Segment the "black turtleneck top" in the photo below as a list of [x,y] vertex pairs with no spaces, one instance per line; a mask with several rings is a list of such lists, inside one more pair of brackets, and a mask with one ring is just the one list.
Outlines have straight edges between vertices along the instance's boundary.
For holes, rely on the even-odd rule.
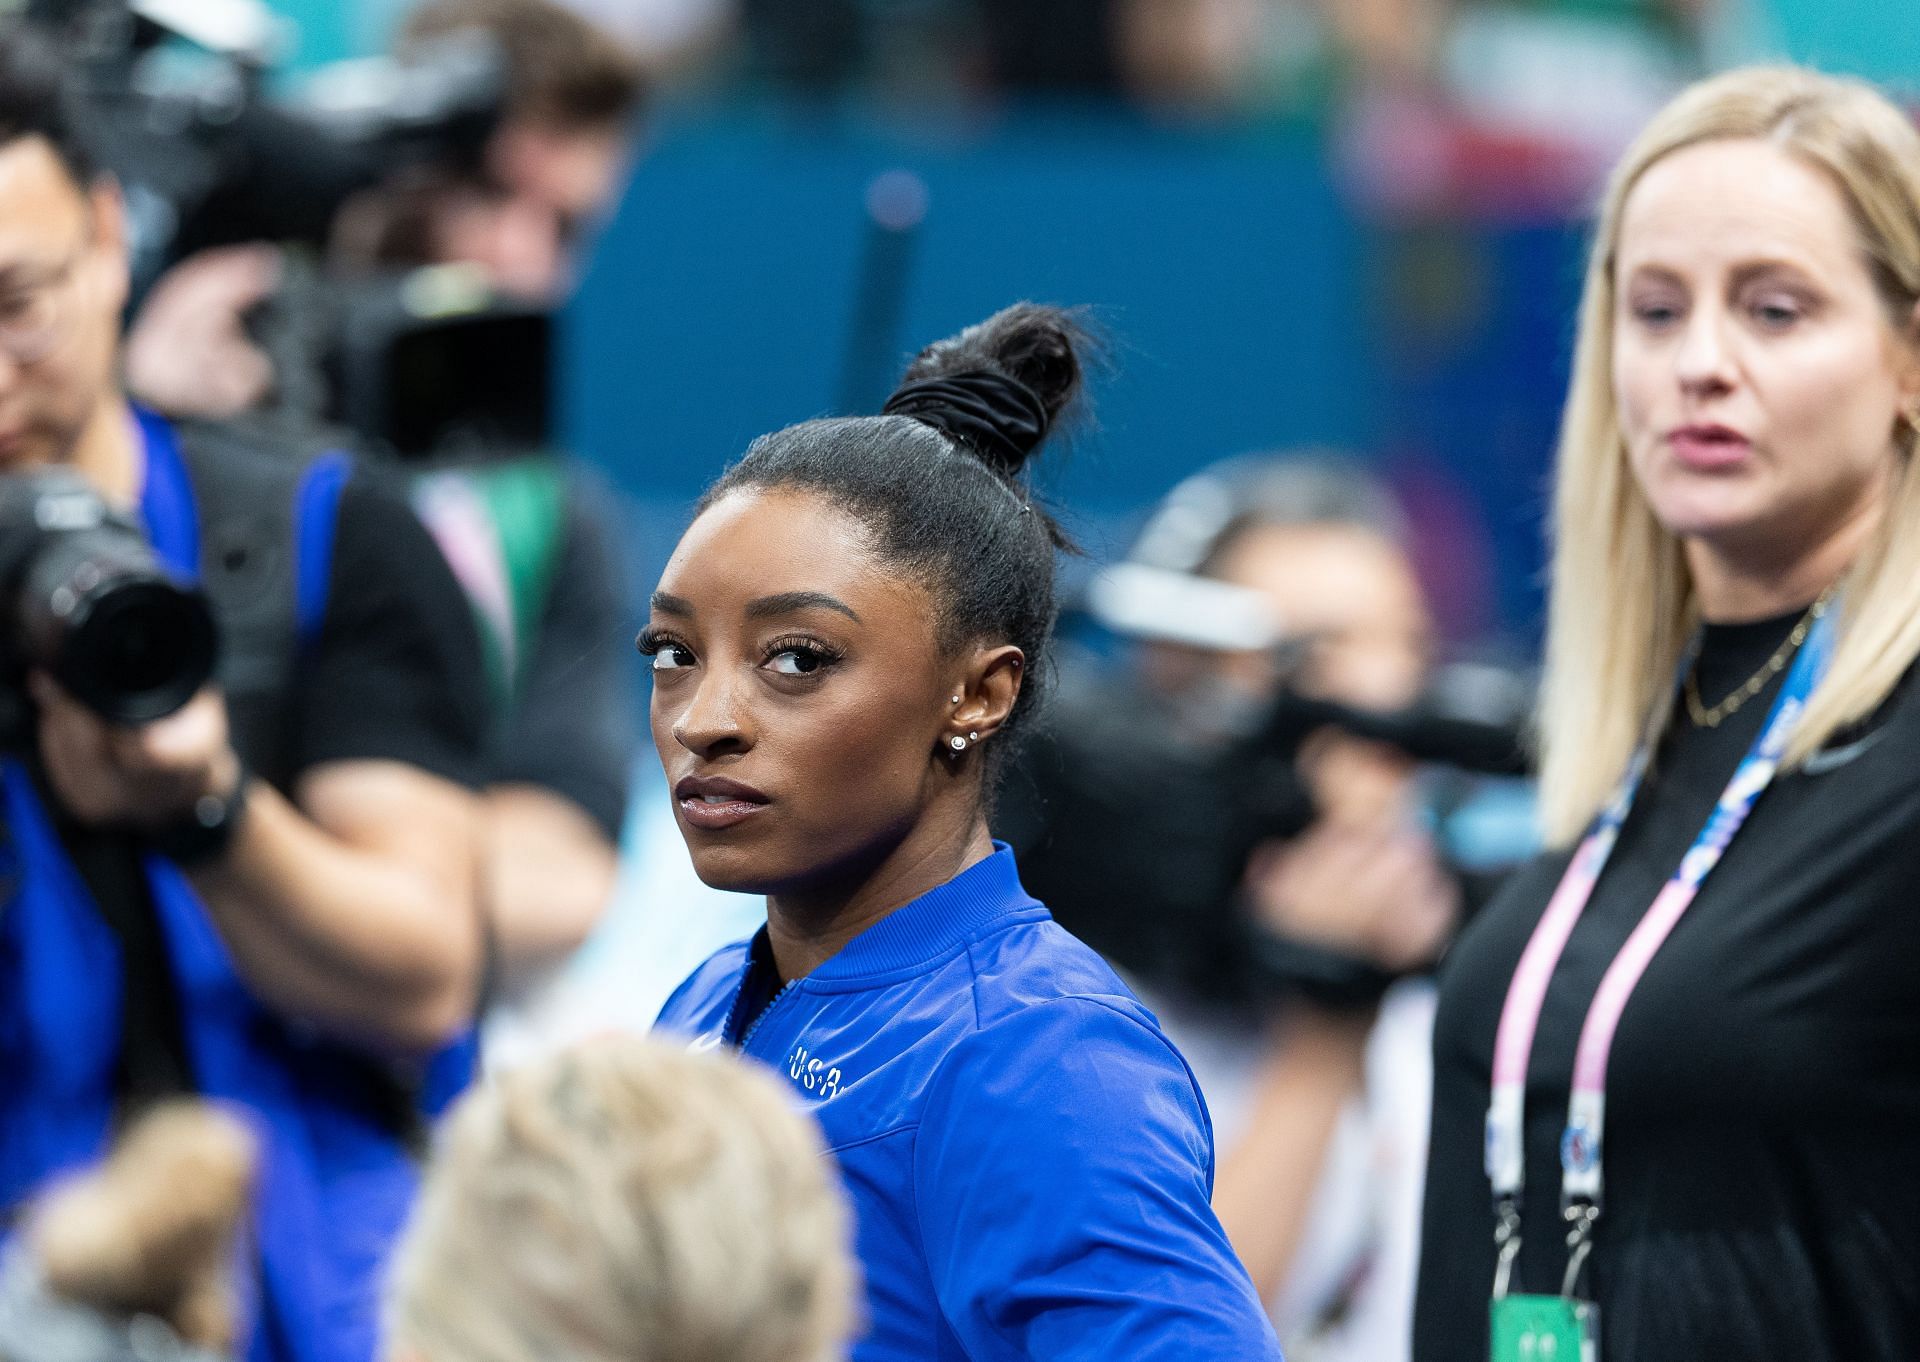
[[[1920,1358],[1920,696],[1910,674],[1875,717],[1829,744],[1806,769],[1780,776],[1760,801],[1629,999],[1613,1048],[1607,1090],[1606,1201],[1586,1284],[1601,1308],[1601,1356],[1608,1362],[1778,1358],[1806,1362],[1890,1362]],[[1783,681],[1780,676],[1715,729],[1697,727],[1678,710],[1608,864],[1552,978],[1530,1060],[1526,1115],[1526,1195],[1517,1290],[1558,1292],[1565,1263],[1558,1154],[1579,1031],[1602,975],[1687,850],[1759,729]],[[1435,1041],[1434,1106],[1413,1356],[1420,1362],[1484,1362],[1494,1260],[1492,1199],[1481,1156],[1495,1031],[1511,974],[1571,855],[1565,848],[1520,871],[1460,938],[1443,965]],[[1740,687],[1788,636],[1799,611],[1774,620],[1706,628],[1695,674],[1709,706]]]

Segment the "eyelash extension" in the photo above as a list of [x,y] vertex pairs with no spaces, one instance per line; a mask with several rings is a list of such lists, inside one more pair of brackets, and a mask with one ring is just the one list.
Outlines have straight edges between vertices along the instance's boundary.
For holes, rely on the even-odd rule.
[[800,635],[788,635],[769,641],[762,650],[763,663],[785,652],[804,652],[816,656],[823,666],[842,660],[845,655],[844,650],[812,636]]
[[686,648],[686,644],[676,636],[666,631],[648,627],[642,631],[636,640],[636,648],[641,655],[650,657],[656,655],[663,649],[670,646]]

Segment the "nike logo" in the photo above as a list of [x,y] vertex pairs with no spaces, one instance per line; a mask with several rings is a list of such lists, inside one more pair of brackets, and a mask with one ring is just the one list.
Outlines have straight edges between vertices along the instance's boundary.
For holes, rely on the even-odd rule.
[[1876,730],[1862,738],[1839,747],[1823,748],[1810,755],[1803,764],[1802,768],[1807,775],[1820,775],[1842,767],[1856,759],[1879,740],[1884,730]]

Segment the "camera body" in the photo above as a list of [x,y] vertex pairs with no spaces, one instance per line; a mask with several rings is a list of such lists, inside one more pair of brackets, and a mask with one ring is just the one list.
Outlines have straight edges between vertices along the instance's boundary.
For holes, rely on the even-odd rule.
[[178,710],[213,677],[218,637],[210,608],[200,590],[182,581],[158,559],[137,523],[112,509],[75,470],[52,468],[0,475],[0,742],[16,747],[32,738],[24,682],[28,670],[45,670],[70,694],[112,722],[131,725],[151,722]]
[[1062,666],[1057,694],[1002,792],[994,827],[1019,855],[1023,883],[1071,931],[1154,991],[1229,1010],[1254,1008],[1266,997],[1296,992],[1337,1007],[1375,1000],[1392,978],[1355,955],[1276,937],[1258,924],[1242,893],[1248,868],[1261,845],[1295,839],[1322,813],[1300,765],[1301,750],[1315,733],[1336,732],[1381,746],[1422,767],[1418,790],[1442,857],[1469,914],[1492,892],[1503,870],[1455,860],[1448,827],[1486,779],[1510,779],[1523,765],[1520,733],[1512,724],[1452,712],[1434,696],[1401,712],[1363,711],[1281,687],[1264,706],[1225,714],[1203,713],[1085,659]]
[[363,454],[415,463],[433,460],[509,457],[550,447],[553,427],[551,369],[553,318],[549,309],[495,295],[476,266],[457,264],[425,266],[343,281],[331,278],[310,261],[290,256],[283,265],[280,287],[249,319],[249,330],[272,364],[275,382],[269,409],[277,419],[353,432]]
[[296,99],[269,94],[270,63],[280,25],[262,0],[225,0],[219,7],[166,0],[27,0],[23,17],[60,55],[98,162],[119,180],[127,205],[135,300],[177,259],[210,246],[265,239],[321,245],[345,199],[404,168],[429,164],[474,164],[498,123],[506,95],[505,59],[495,42],[479,35],[455,35],[422,44],[404,60],[372,59],[336,63],[316,73]]

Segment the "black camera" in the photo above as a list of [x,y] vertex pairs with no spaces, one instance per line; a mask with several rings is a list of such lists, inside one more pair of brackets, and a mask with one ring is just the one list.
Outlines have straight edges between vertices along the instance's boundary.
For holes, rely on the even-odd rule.
[[126,201],[135,299],[175,260],[207,246],[262,239],[322,244],[338,208],[349,196],[410,165],[476,162],[499,117],[506,91],[504,58],[496,43],[477,35],[455,35],[425,43],[405,61],[374,59],[337,63],[316,74],[303,98],[269,97],[270,60],[277,29],[264,0],[231,0],[217,7],[166,0],[27,0],[23,17],[60,56],[97,161],[119,179]]
[[275,382],[270,408],[281,419],[353,431],[367,454],[411,461],[508,457],[549,447],[552,429],[551,352],[554,319],[548,309],[495,295],[475,266],[456,264],[428,266],[345,281],[330,278],[308,261],[287,259],[278,292],[252,315],[248,328],[272,362]]
[[1387,747],[1423,767],[1420,795],[1468,914],[1489,895],[1507,866],[1455,857],[1455,815],[1477,803],[1483,784],[1525,775],[1530,767],[1525,732],[1533,688],[1526,676],[1494,665],[1458,664],[1438,669],[1418,702],[1397,710],[1366,710],[1305,692],[1291,681],[1304,644],[1278,632],[1255,593],[1200,576],[1128,563],[1095,577],[1085,607],[1102,629],[1123,638],[1162,643],[1200,655],[1259,649],[1274,658],[1277,685],[1262,701],[1227,688],[1201,686],[1176,698],[1087,656],[1062,666],[1058,696],[1005,792],[996,829],[1020,855],[1023,881],[1070,930],[1151,987],[1231,1007],[1286,989],[1312,990],[1319,999],[1375,997],[1388,978],[1356,958],[1276,940],[1255,925],[1240,896],[1246,869],[1260,845],[1300,835],[1320,814],[1298,759],[1315,734],[1330,730]]
[[18,743],[28,713],[21,684],[28,669],[43,669],[73,696],[113,723],[149,723],[179,709],[209,681],[218,651],[215,624],[204,596],[161,564],[135,522],[115,512],[83,478],[65,467],[0,476],[0,683],[7,740]]

